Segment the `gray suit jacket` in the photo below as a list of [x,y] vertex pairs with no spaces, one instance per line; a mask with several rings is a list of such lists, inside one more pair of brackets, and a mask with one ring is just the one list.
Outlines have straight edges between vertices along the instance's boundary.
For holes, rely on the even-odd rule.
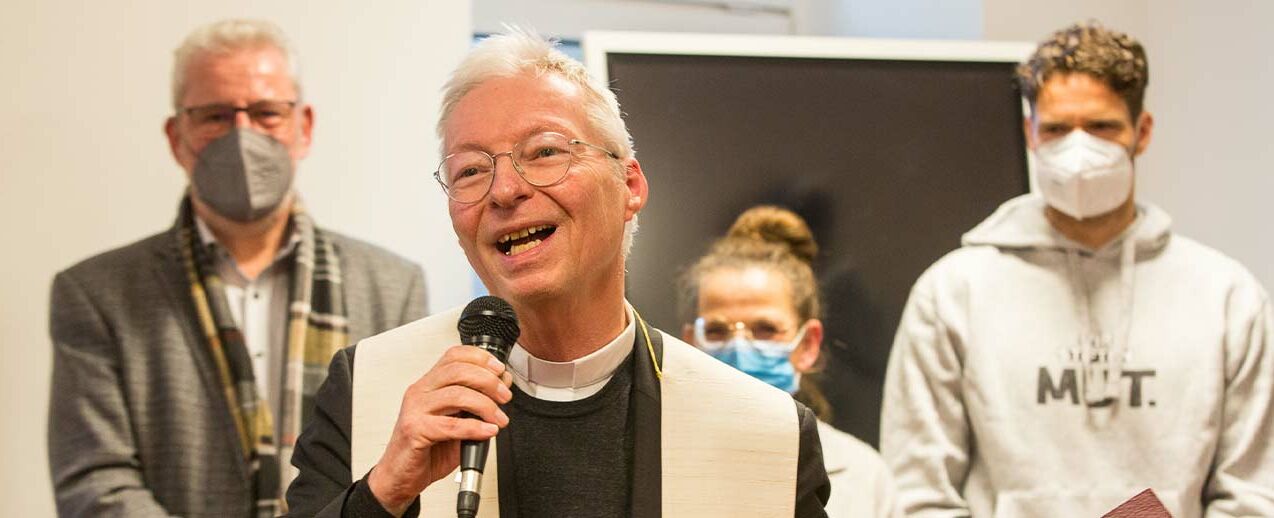
[[[248,471],[213,361],[199,327],[173,233],[168,231],[89,259],[58,274],[53,281],[50,315],[54,354],[48,433],[49,459],[59,516],[162,516],[219,517],[250,516],[251,504]],[[420,267],[380,248],[329,232],[341,261],[350,335],[353,342],[423,317],[426,313],[424,279]]]

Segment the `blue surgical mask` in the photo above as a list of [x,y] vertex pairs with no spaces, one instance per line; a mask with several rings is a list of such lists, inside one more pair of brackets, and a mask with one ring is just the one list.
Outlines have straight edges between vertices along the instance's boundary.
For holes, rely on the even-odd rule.
[[790,361],[789,356],[803,338],[805,330],[803,326],[792,341],[784,342],[769,340],[754,340],[741,335],[736,335],[728,341],[718,342],[699,341],[700,347],[713,357],[735,368],[790,394],[794,394],[799,389],[799,375]]

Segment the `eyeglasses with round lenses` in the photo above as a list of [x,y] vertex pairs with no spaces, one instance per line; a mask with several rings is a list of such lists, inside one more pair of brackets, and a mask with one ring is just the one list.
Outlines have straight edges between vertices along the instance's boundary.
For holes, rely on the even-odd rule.
[[295,101],[261,100],[244,107],[218,103],[183,108],[182,112],[188,116],[197,134],[205,137],[222,135],[235,125],[235,120],[239,112],[246,112],[254,125],[268,131],[284,126],[289,119],[296,105]]
[[517,144],[509,151],[493,155],[479,150],[468,150],[446,155],[433,175],[449,198],[461,203],[474,203],[484,198],[494,182],[497,158],[506,155],[510,156],[514,169],[522,178],[533,186],[542,187],[552,186],[564,180],[571,168],[577,161],[582,147],[592,148],[602,152],[612,159],[619,159],[618,155],[602,147],[577,139],[570,139],[564,135],[552,132],[538,133]]
[[788,329],[767,320],[758,320],[750,323],[740,322],[727,322],[719,320],[710,320],[703,317],[695,319],[694,328],[696,345],[708,349],[722,346],[735,336],[741,333],[748,339],[762,341],[774,341],[779,340],[788,333]]

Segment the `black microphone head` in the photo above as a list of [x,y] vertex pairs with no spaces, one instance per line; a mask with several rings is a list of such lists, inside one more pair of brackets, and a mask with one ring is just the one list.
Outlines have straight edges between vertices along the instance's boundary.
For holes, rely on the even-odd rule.
[[479,346],[496,356],[501,362],[506,361],[508,353],[520,334],[520,330],[515,312],[507,302],[498,297],[487,295],[473,300],[463,310],[457,326],[462,344]]

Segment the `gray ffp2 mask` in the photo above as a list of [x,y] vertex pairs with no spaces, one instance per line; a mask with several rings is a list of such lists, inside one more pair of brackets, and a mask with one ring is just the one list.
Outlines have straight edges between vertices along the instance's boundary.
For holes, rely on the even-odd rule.
[[288,149],[279,141],[269,136],[250,129],[233,128],[226,134],[209,143],[198,156],[192,175],[192,181],[198,198],[221,216],[240,222],[257,221],[277,208],[287,195],[291,187],[294,175],[293,163]]

